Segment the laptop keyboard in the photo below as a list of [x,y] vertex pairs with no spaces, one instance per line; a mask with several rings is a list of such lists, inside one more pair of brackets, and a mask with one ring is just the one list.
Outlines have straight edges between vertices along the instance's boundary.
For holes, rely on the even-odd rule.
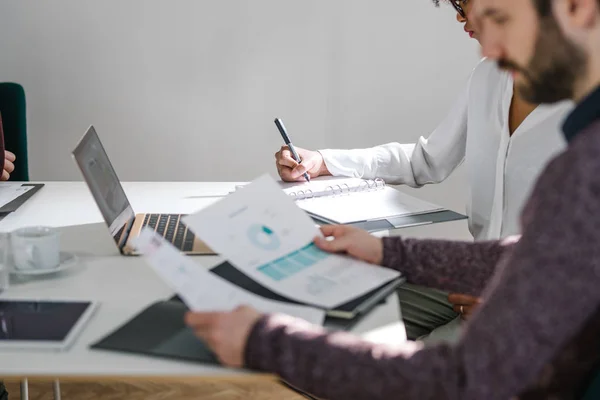
[[177,248],[183,251],[192,251],[195,235],[181,222],[181,218],[185,216],[181,214],[146,214],[143,222],[143,226],[147,226],[153,229],[157,233],[163,237]]

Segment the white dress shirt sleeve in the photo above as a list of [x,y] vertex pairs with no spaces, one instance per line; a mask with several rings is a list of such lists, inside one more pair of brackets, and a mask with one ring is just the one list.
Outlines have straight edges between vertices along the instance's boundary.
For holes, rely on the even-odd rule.
[[404,184],[414,187],[419,187],[429,183],[439,183],[448,177],[452,171],[462,163],[465,155],[467,124],[469,83],[467,84],[455,103],[450,112],[438,127],[432,132],[428,138],[420,137],[417,143],[410,144],[390,143],[366,149],[340,150],[328,149],[320,151],[328,169],[332,175],[354,177],[366,179],[380,178],[391,184]]

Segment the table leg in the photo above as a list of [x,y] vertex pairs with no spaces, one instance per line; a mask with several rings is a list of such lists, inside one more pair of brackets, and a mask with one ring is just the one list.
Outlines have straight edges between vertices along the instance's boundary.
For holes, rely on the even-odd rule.
[[28,381],[25,377],[21,382],[20,395],[21,393],[21,400],[27,400],[29,399],[28,394]]
[[61,396],[60,383],[59,379],[56,379],[55,381],[54,379],[53,386],[54,400],[61,400]]

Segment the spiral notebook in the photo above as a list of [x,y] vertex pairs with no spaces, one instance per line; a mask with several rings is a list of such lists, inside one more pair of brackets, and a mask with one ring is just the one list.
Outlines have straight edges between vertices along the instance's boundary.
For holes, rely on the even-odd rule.
[[296,199],[297,204],[314,218],[328,223],[343,224],[350,224],[401,217],[405,217],[445,211],[443,207],[418,199],[386,185],[382,179],[368,180],[357,178],[346,178],[326,177],[313,180],[309,183],[281,183],[283,190],[290,196]]

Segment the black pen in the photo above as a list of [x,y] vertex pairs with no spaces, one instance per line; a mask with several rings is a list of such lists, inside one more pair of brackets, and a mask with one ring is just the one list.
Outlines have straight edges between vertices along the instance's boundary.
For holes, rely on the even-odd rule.
[[[301,160],[292,143],[287,133],[282,121],[277,117],[274,122],[278,129],[285,143],[289,148],[295,161],[300,164],[302,160]],[[303,175],[307,182],[310,182],[310,178],[306,171]]]

